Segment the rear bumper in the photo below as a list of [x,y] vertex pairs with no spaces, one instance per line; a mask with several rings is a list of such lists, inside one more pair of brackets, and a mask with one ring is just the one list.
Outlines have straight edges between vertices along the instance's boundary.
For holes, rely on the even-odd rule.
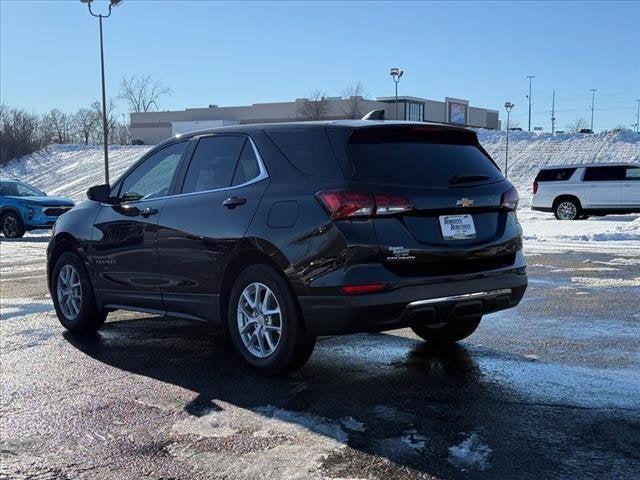
[[442,323],[457,317],[482,315],[517,306],[524,294],[527,286],[527,278],[524,265],[507,269],[459,279],[452,278],[428,279],[421,283],[412,282],[409,286],[399,285],[380,293],[350,296],[346,295],[334,296],[321,295],[315,296],[300,296],[299,300],[307,331],[313,335],[331,335],[372,331],[381,331],[402,328],[421,323]]

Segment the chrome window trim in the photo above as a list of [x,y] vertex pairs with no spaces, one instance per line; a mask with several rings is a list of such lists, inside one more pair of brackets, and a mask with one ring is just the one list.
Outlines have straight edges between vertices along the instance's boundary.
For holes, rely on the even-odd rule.
[[[258,176],[240,185],[225,187],[221,188],[195,192],[179,193],[171,195],[136,200],[122,203],[128,205],[173,198],[197,195],[224,191],[228,191],[244,187],[256,183],[269,177],[265,164],[252,138],[247,135],[242,135],[245,136],[251,144],[259,166],[259,172]],[[222,136],[226,134],[206,134],[192,137],[192,138],[196,139],[219,136]]]
[[411,308],[420,306],[446,302],[450,301],[469,300],[501,295],[509,294],[513,293],[511,289],[500,289],[496,290],[477,292],[443,297],[414,301],[408,304],[406,308]]

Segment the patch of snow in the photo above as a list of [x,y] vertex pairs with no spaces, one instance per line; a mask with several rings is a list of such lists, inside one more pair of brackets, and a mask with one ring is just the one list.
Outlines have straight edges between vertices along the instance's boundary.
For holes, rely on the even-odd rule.
[[41,299],[25,298],[13,298],[3,299],[0,303],[0,321],[25,317],[39,313],[49,312],[55,310],[49,297]]
[[472,469],[485,470],[489,468],[489,457],[492,452],[491,448],[483,442],[479,435],[474,432],[467,436],[465,440],[459,444],[449,448],[449,462],[458,468],[465,470]]
[[365,430],[364,424],[350,416],[341,419],[340,422],[344,428],[348,430],[360,432],[364,432]]
[[640,277],[637,277],[629,279],[605,278],[597,277],[572,277],[571,281],[575,284],[586,287],[599,288],[629,287],[640,286]]
[[267,405],[269,406],[259,407],[253,410],[256,412],[276,420],[303,426],[309,430],[340,442],[345,443],[348,441],[348,436],[341,427],[340,425],[330,420],[312,415],[282,409]]

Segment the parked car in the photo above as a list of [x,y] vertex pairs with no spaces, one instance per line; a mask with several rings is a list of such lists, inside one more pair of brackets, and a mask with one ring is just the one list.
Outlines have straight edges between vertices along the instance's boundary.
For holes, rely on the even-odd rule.
[[520,226],[515,214],[519,195],[478,142],[475,132],[453,126],[384,122],[363,120],[223,127],[172,138],[150,150],[114,184],[91,187],[86,200],[58,220],[48,250],[48,284],[60,323],[72,332],[90,332],[100,327],[108,312],[118,309],[137,310],[214,323],[226,330],[236,350],[249,365],[264,373],[278,373],[301,366],[310,356],[317,336],[411,327],[423,340],[451,343],[469,336],[478,326],[483,315],[518,305],[528,283]]
[[613,213],[640,213],[640,165],[620,163],[600,164],[553,166],[542,169],[537,175],[533,184],[532,210],[554,213],[558,220],[572,220],[584,218],[590,215],[605,215]]
[[8,238],[21,238],[26,231],[51,228],[57,219],[64,213],[73,208],[74,204],[71,200],[63,197],[50,197],[45,193],[17,179],[0,178],[0,229],[3,235]]

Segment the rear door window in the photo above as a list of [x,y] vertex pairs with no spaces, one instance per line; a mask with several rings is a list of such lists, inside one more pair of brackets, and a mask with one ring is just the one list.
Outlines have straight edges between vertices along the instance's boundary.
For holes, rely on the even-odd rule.
[[609,166],[605,167],[588,167],[585,172],[583,180],[586,181],[612,181],[621,180],[625,178],[625,167],[615,166]]
[[570,179],[574,172],[575,172],[576,168],[564,168],[560,169],[549,169],[540,171],[536,177],[535,181],[539,182],[558,181],[565,181]]
[[433,187],[447,187],[453,184],[476,183],[493,183],[503,180],[503,175],[488,156],[475,144],[475,135],[465,131],[429,131],[417,129],[397,129],[388,127],[383,129],[367,129],[363,131],[354,131],[349,140],[349,150],[355,172],[356,179],[367,182]]
[[292,129],[282,129],[267,131],[268,135],[279,148],[287,159],[300,171],[310,175],[332,178],[343,178],[343,174],[335,157],[324,128],[302,128]]
[[230,186],[236,165],[246,139],[241,136],[213,136],[203,138],[199,140],[190,162],[183,185],[182,193],[190,193],[214,190]]
[[260,169],[256,155],[252,144],[250,141],[246,141],[238,162],[233,177],[232,186],[236,186],[244,184],[252,180],[260,175]]

